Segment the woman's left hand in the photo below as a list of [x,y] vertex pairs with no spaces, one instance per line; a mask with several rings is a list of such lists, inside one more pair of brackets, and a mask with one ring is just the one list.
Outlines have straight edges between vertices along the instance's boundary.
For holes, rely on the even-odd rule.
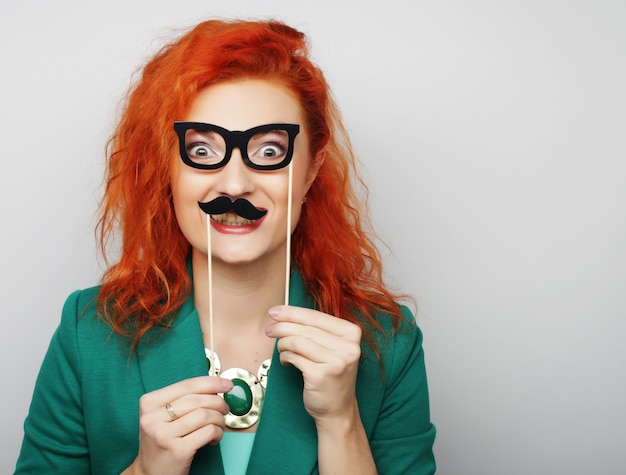
[[281,363],[293,365],[302,372],[304,381],[303,399],[306,410],[313,417],[317,424],[329,422],[358,410],[355,392],[356,377],[360,355],[361,329],[356,325],[343,319],[314,310],[291,306],[278,306],[270,309],[269,313],[275,322],[266,327],[265,331],[269,337],[278,338],[278,347]]

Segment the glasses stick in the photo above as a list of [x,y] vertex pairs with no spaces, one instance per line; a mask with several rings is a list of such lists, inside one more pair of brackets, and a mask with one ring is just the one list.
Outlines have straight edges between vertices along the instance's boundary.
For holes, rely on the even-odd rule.
[[288,192],[287,215],[286,242],[286,260],[285,277],[285,293],[284,304],[289,305],[290,272],[291,248],[291,238],[292,216],[292,204],[293,174],[293,161],[288,164]]

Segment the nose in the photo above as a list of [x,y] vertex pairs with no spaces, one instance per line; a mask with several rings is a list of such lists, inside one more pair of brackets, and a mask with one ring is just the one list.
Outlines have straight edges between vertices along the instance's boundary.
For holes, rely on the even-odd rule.
[[246,166],[243,160],[240,150],[236,148],[232,151],[232,155],[227,164],[218,171],[216,190],[219,194],[227,195],[233,198],[246,195],[254,190],[254,184],[252,178],[252,174],[253,170]]

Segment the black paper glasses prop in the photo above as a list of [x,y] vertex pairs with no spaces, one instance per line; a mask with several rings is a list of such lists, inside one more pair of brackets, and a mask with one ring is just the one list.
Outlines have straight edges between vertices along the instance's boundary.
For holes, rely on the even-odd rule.
[[184,163],[191,167],[203,170],[216,170],[223,167],[228,163],[235,148],[240,150],[244,163],[249,167],[256,170],[275,170],[286,167],[290,162],[293,156],[295,138],[299,131],[299,124],[270,124],[262,125],[243,131],[231,131],[213,124],[197,122],[175,122],[174,127],[179,139],[180,154]]

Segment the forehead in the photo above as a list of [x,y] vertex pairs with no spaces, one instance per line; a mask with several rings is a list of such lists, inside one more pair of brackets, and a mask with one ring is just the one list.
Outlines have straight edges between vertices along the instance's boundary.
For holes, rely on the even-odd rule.
[[264,80],[242,80],[222,83],[210,86],[199,93],[192,103],[190,108],[184,120],[192,122],[203,122],[218,125],[230,130],[246,130],[255,126],[271,123],[290,123],[303,124],[303,116],[299,102],[290,89],[278,83]]

